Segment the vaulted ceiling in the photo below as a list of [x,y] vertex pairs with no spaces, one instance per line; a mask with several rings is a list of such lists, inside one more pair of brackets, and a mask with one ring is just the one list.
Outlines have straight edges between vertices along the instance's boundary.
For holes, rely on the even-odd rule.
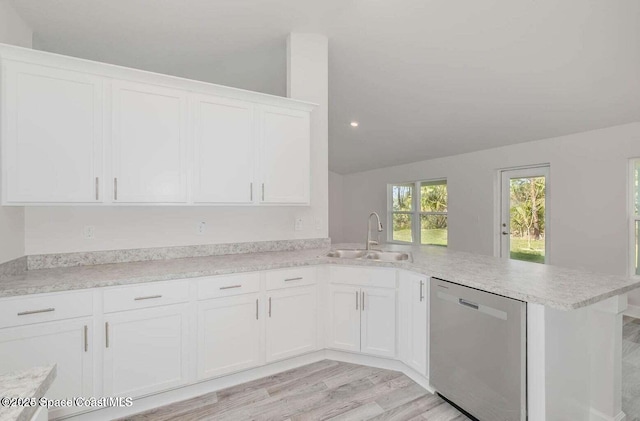
[[[314,32],[328,35],[330,44],[330,157],[330,170],[348,173],[595,129],[640,120],[640,1],[622,0],[263,0],[11,0],[17,11],[34,29],[36,48],[81,57],[281,95],[285,94],[285,39],[288,32]],[[361,123],[355,130],[349,124],[353,119]]]

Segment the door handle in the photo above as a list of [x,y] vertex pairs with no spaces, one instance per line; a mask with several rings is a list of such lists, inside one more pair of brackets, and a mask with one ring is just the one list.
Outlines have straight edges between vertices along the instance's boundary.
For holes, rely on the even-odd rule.
[[359,310],[359,293],[356,289],[355,293],[355,297],[356,307],[355,305],[356,310]]
[[510,233],[506,231],[502,231],[502,235],[509,235]]
[[422,302],[424,298],[423,292],[424,282],[422,279],[420,282],[420,302]]

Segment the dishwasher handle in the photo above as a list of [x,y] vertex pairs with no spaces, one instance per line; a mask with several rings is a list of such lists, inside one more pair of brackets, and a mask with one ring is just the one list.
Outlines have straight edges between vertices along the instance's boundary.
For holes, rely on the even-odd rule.
[[459,304],[473,309],[477,310],[479,309],[479,305],[475,303],[459,298]]

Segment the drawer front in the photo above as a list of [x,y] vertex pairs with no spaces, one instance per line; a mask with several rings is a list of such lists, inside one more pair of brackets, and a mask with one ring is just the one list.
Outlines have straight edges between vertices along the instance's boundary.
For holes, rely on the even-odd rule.
[[107,313],[145,308],[187,302],[189,299],[189,283],[186,281],[171,281],[169,282],[152,282],[147,284],[107,289],[104,290],[103,298],[104,312]]
[[316,283],[317,275],[317,267],[299,267],[295,268],[270,271],[266,272],[266,289],[271,290],[299,286],[312,285]]
[[395,269],[379,268],[373,268],[346,266],[330,266],[329,271],[330,283],[346,284],[362,286],[385,288],[396,288],[396,275],[397,271]]
[[4,299],[0,301],[0,328],[46,322],[58,320],[92,315],[93,311],[93,294],[90,290],[81,292],[68,292],[57,294],[42,294],[13,298]]
[[223,297],[233,296],[242,294],[259,292],[260,288],[260,274],[256,272],[207,277],[200,278],[198,281],[198,300]]

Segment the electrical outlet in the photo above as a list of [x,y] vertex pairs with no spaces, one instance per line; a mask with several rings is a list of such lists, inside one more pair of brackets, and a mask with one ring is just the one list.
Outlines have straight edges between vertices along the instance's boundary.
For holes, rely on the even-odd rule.
[[316,230],[321,230],[322,228],[322,218],[320,217],[316,217],[315,220],[315,226]]
[[297,217],[295,218],[294,229],[296,231],[301,231],[303,228],[303,218],[299,217]]
[[85,226],[83,230],[83,238],[86,239],[94,239],[95,237],[95,227],[93,226]]
[[197,233],[200,235],[204,235],[206,231],[206,222],[199,222],[198,225],[197,229]]

